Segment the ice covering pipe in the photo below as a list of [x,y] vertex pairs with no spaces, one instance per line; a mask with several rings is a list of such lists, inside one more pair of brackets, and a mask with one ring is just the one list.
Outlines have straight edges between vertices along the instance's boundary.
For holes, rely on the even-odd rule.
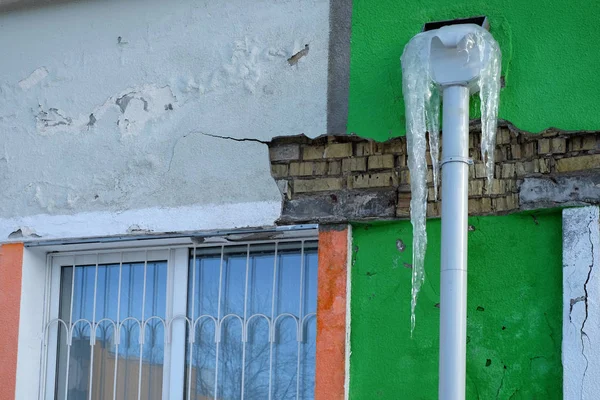
[[407,119],[408,162],[411,175],[411,220],[413,227],[413,285],[411,307],[411,334],[414,327],[417,295],[424,278],[423,263],[426,245],[427,166],[425,158],[427,131],[432,159],[434,191],[437,191],[440,91],[443,97],[443,158],[441,163],[443,179],[442,214],[442,229],[440,375],[439,398],[445,400],[461,400],[465,398],[467,233],[468,199],[468,147],[469,95],[480,92],[482,120],[482,159],[485,163],[488,180],[493,178],[494,152],[498,101],[500,86],[500,50],[492,36],[482,27],[472,24],[457,24],[442,27],[416,35],[407,45],[402,56],[403,86]]

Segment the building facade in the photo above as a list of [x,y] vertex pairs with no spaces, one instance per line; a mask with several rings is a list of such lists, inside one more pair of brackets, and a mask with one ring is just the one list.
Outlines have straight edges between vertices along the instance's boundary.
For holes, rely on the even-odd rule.
[[338,0],[240,1],[80,1],[0,0],[0,179],[0,344],[2,399],[210,399],[429,399],[437,397],[439,328],[440,202],[429,196],[426,278],[416,311],[416,329],[410,333],[412,232],[400,56],[406,43],[428,22],[485,15],[502,51],[502,83],[494,181],[487,182],[481,159],[478,99],[471,99],[469,211],[467,398],[530,399],[594,399],[600,367],[600,295],[598,291],[600,168],[597,55],[593,50],[600,37],[595,22],[600,7],[592,2],[575,5],[552,1],[543,5],[512,0],[443,2]]

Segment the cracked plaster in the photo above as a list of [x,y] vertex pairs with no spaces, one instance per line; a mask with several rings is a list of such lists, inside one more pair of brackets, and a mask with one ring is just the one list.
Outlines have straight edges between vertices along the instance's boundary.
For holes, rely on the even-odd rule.
[[599,207],[570,208],[563,211],[563,331],[562,354],[564,373],[563,395],[566,400],[595,399],[600,391],[600,383],[596,378],[600,372],[600,323],[600,278],[597,271],[600,258]]
[[[104,213],[101,220],[119,219],[121,215],[145,215],[145,220],[122,218],[122,225],[157,226],[169,232],[174,225],[160,221],[169,212],[220,207],[239,210],[225,221],[209,217],[199,226],[178,226],[184,230],[237,228],[251,220],[257,225],[271,225],[279,216],[281,195],[270,175],[267,146],[263,144],[276,136],[304,133],[313,137],[326,132],[328,25],[329,3],[323,0],[277,2],[270,0],[250,4],[239,0],[223,3],[152,0],[148,2],[79,2],[18,10],[0,15],[0,48],[3,52],[3,66],[0,72],[0,140],[3,152],[0,164],[3,189],[0,195],[0,241],[24,225],[47,238],[64,235],[70,223],[77,227],[82,214]],[[98,229],[91,226],[80,234],[106,234],[113,229]],[[301,53],[292,67],[287,59]],[[94,15],[94,23],[90,25],[88,15]]]

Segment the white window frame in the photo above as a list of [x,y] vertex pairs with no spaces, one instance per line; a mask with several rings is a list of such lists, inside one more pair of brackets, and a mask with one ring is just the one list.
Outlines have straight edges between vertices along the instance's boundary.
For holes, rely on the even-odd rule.
[[[269,240],[234,241],[226,242],[215,236],[201,244],[196,244],[188,237],[185,244],[174,244],[143,247],[127,246],[127,243],[109,244],[100,249],[85,249],[86,246],[77,245],[75,251],[54,252],[48,255],[47,262],[46,288],[41,360],[39,400],[54,400],[57,368],[56,370],[58,351],[58,334],[53,324],[58,324],[61,282],[61,267],[71,265],[92,265],[167,260],[167,300],[166,321],[172,321],[171,329],[167,328],[163,372],[163,387],[162,399],[185,399],[184,385],[185,377],[185,352],[188,282],[189,255],[191,250],[204,247],[224,247],[261,244],[271,244],[287,242],[301,242],[304,249],[304,242],[318,240],[318,233],[315,228],[301,231],[289,231],[281,238]],[[171,360],[182,360],[176,363]]]
[[[116,250],[76,254],[60,253],[51,257],[51,265],[49,295],[48,300],[49,310],[47,327],[58,323],[61,282],[61,267],[69,265],[94,265],[167,260],[167,300],[166,321],[172,321],[173,335],[166,333],[167,341],[165,345],[164,370],[171,373],[163,373],[163,399],[183,398],[183,379],[185,366],[183,362],[170,364],[172,359],[183,359],[185,351],[185,319],[178,319],[177,316],[186,316],[188,260],[189,247],[182,247],[174,249],[138,249],[122,251]],[[56,361],[58,350],[58,337],[56,329],[47,329],[45,359],[42,366],[43,372],[41,399],[54,400],[56,376]],[[181,284],[186,290],[180,290]],[[178,291],[174,289],[177,284]]]

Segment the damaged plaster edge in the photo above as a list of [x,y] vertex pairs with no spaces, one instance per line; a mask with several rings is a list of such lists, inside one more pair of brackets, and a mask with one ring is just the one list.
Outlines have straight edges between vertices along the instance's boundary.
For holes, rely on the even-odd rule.
[[[305,144],[316,145],[325,144],[330,140],[334,139],[340,142],[351,142],[366,141],[374,143],[386,144],[401,140],[405,140],[406,136],[404,134],[389,138],[385,140],[379,140],[366,136],[359,135],[355,132],[344,133],[342,132],[331,132],[312,137],[302,133],[294,135],[287,135],[275,136],[269,141],[264,143],[271,145],[292,144]],[[537,140],[543,137],[568,137],[590,135],[600,135],[600,130],[567,130],[551,127],[536,133],[521,129],[508,120],[498,119],[498,129],[508,129],[514,136],[523,136],[532,140]],[[469,133],[481,133],[481,119],[471,119],[469,122]]]
[[600,307],[596,298],[600,295],[598,269],[600,246],[599,208],[595,206],[563,209],[563,329],[562,352],[563,374],[563,399],[591,399],[596,397],[598,388],[595,377],[600,373]]
[[[121,211],[84,212],[71,215],[54,215],[42,214],[11,218],[0,218],[0,243],[31,242],[43,240],[121,236],[125,236],[134,238],[138,235],[179,232],[222,230],[256,227],[272,226],[280,215],[281,205],[279,201],[258,201],[241,203],[193,205],[169,208],[158,207]],[[19,229],[23,232],[35,232],[35,235],[14,235]]]
[[[548,127],[537,132],[534,132],[519,128],[509,120],[503,119],[498,119],[498,128],[507,128],[513,133],[517,135],[522,134],[528,136],[538,137],[558,135],[575,135],[579,134],[583,135],[592,134],[600,134],[600,129],[594,130],[563,129],[555,127]],[[473,119],[470,122],[470,128],[481,126],[480,119]]]
[[520,206],[520,210],[532,210],[546,208],[566,207],[589,206],[600,204],[600,170],[588,170],[579,173],[561,174],[556,173],[542,176],[525,176],[519,188]]

